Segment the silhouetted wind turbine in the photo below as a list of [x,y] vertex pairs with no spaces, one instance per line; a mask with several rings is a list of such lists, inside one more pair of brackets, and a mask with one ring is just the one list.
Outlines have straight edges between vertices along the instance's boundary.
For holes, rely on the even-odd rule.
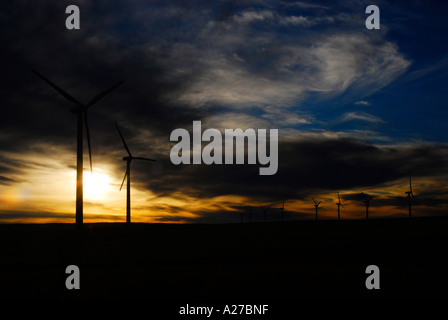
[[342,206],[343,209],[345,207],[342,205],[339,193],[339,190],[338,193],[338,201],[339,199],[338,203],[335,204],[338,206],[338,220],[340,220],[340,207]]
[[412,192],[412,187],[411,176],[409,176],[409,182],[410,190],[408,192],[404,192],[406,193],[408,197],[409,213],[409,218],[411,218],[412,214],[411,201],[411,197],[414,198],[413,191]]
[[312,198],[312,199],[314,203],[315,208],[316,222],[318,219],[318,206],[320,205],[321,201],[317,202]]
[[106,95],[123,83],[123,80],[117,83],[108,89],[94,97],[89,103],[85,104],[82,103],[70,95],[45,77],[35,70],[31,68],[32,72],[34,73],[42,79],[64,97],[77,106],[71,109],[72,113],[77,114],[77,169],[76,192],[76,224],[81,227],[83,223],[83,121],[85,122],[90,164],[90,168],[92,173],[92,161],[91,150],[90,133],[88,123],[87,110]]
[[284,208],[285,200],[283,200],[282,205],[281,209],[280,207],[281,211],[281,219],[283,223],[284,220]]
[[361,193],[364,199],[364,203],[366,204],[366,219],[370,218],[369,217],[370,206],[370,202],[371,200],[374,196],[362,193]]
[[115,123],[115,124],[124,146],[129,156],[123,157],[123,160],[127,162],[127,168],[121,185],[120,190],[122,189],[124,182],[127,176],[127,201],[126,218],[126,222],[129,223],[131,222],[131,216],[130,195],[130,180],[131,182],[130,165],[133,159],[134,160],[157,161],[152,159],[140,157],[134,157],[131,153],[119,128],[116,122]]

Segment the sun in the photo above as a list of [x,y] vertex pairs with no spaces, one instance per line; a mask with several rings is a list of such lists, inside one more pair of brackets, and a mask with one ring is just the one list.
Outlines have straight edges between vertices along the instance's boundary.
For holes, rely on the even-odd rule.
[[93,173],[85,172],[83,178],[83,186],[84,198],[92,200],[99,200],[104,199],[107,192],[111,189],[110,182],[111,180],[108,175],[94,171]]

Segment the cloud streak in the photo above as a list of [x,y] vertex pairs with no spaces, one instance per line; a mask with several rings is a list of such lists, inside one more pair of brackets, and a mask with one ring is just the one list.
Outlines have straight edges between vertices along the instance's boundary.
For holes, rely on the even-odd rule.
[[[286,43],[278,44],[269,34],[253,39],[248,31],[234,40],[234,46],[226,44],[226,50],[234,55],[235,51],[242,60],[236,61],[228,54],[218,53],[213,49],[221,46],[219,42],[207,44],[207,48],[198,47],[195,52],[188,55],[195,60],[189,61],[188,57],[176,62],[187,65],[196,63],[196,58],[202,62],[197,77],[192,77],[190,83],[177,99],[192,106],[202,106],[212,103],[239,108],[264,105],[287,106],[295,105],[304,99],[308,93],[318,93],[328,98],[337,96],[350,89],[361,92],[362,95],[370,94],[386,86],[407,70],[410,65],[394,44],[386,41],[375,41],[360,33],[340,33],[336,35],[326,33],[314,38],[312,44],[296,45]],[[260,69],[255,67],[261,56],[269,56],[269,64]],[[206,33],[214,33],[213,28]]]
[[373,115],[365,112],[348,112],[343,115],[341,121],[343,122],[355,120],[359,120],[371,123],[385,123],[385,121],[379,117]]

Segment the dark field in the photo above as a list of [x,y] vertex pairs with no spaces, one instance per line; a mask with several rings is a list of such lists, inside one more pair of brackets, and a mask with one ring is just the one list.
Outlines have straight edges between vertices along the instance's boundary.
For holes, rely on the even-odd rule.
[[[199,300],[221,300],[227,303],[238,301],[242,303],[312,299],[447,299],[448,271],[448,218],[416,218],[361,221],[320,221],[215,225],[121,224],[86,224],[81,232],[74,225],[64,224],[30,225],[0,225],[0,291],[3,298],[26,299],[74,299],[78,298],[97,299],[116,299],[177,300],[189,303]],[[381,290],[367,290],[365,286],[365,268],[373,263],[381,270]],[[72,263],[80,268],[81,290],[67,290],[65,286],[65,268]]]

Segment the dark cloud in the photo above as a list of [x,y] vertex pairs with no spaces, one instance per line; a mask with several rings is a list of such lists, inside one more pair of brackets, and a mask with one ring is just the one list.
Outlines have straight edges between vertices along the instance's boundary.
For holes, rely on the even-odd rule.
[[108,8],[106,17],[101,17],[101,12],[105,10],[97,2],[84,4],[83,26],[79,32],[69,32],[65,27],[65,3],[44,1],[40,3],[7,5],[3,10],[8,13],[8,19],[16,23],[7,24],[3,30],[3,43],[10,43],[2,52],[2,61],[8,61],[5,66],[8,77],[1,89],[7,105],[7,116],[0,119],[3,130],[11,135],[5,148],[18,144],[32,143],[39,139],[55,143],[75,144],[73,137],[76,131],[76,116],[70,113],[71,104],[30,71],[32,66],[69,93],[81,101],[86,103],[97,94],[120,80],[125,80],[125,84],[114,92],[107,96],[90,110],[90,120],[92,127],[92,133],[99,141],[107,143],[108,134],[103,135],[105,141],[101,141],[101,133],[110,131],[110,124],[113,117],[135,127],[150,126],[155,132],[166,133],[173,127],[196,118],[202,114],[190,110],[186,112],[184,106],[174,106],[162,100],[162,96],[177,90],[185,79],[165,79],[166,67],[158,65],[145,48],[127,43],[125,26],[117,25],[130,12],[122,11],[119,4],[102,3]]
[[0,223],[6,223],[12,220],[13,224],[16,220],[21,223],[25,223],[28,219],[32,224],[35,220],[33,219],[43,219],[41,220],[49,219],[49,220],[57,218],[58,219],[63,219],[69,222],[73,221],[73,214],[71,213],[47,212],[43,211],[39,212],[33,212],[25,211],[11,210],[7,211],[3,210],[0,210]]
[[13,182],[15,182],[15,180],[4,176],[0,176],[0,184],[8,185],[9,184]]
[[293,142],[280,142],[279,147],[279,170],[274,176],[262,176],[258,174],[259,165],[186,165],[173,166],[167,159],[163,163],[164,173],[146,177],[146,185],[152,192],[163,196],[179,192],[193,197],[208,198],[223,195],[240,195],[255,198],[266,201],[272,199],[304,199],[314,192],[328,190],[339,190],[375,186],[406,177],[410,174],[416,177],[431,176],[437,176],[446,171],[448,165],[447,158],[448,149],[444,146],[432,145],[401,147],[379,147],[363,141],[348,139],[310,139]]
[[[36,223],[37,220],[39,223],[46,222],[52,222],[56,221],[66,223],[74,223],[74,217],[73,213],[55,212],[50,212],[43,210],[37,212],[33,211],[34,212],[19,210],[0,210],[0,223]],[[93,221],[105,221],[124,222],[123,216],[112,215],[96,214],[89,214],[84,217],[86,222]]]

